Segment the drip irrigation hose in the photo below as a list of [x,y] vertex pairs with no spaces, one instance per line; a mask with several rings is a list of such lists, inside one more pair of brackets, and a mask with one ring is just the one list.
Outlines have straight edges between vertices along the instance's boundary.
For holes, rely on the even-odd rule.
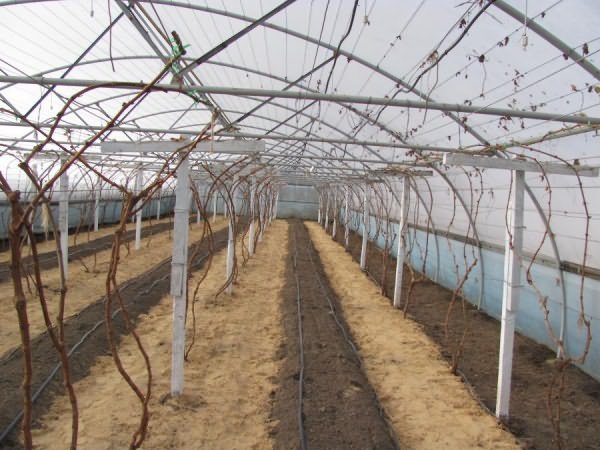
[[302,311],[301,304],[300,284],[297,269],[297,258],[298,254],[297,245],[297,239],[295,229],[293,234],[294,240],[294,244],[293,267],[296,284],[296,294],[299,343],[299,366],[300,364],[298,383],[298,408],[297,415],[300,444],[301,450],[307,450],[304,422],[303,404],[304,386],[304,369],[305,371],[304,358],[303,331]]
[[[31,397],[32,405],[48,386],[62,366],[62,364],[58,363]],[[100,326],[104,324],[105,320],[103,319],[94,324],[69,351],[67,355],[68,359]],[[0,444],[8,436],[23,417],[24,412],[21,410],[0,435]],[[167,279],[171,274],[170,273],[154,281],[148,288],[140,293],[127,303],[131,304],[136,299],[149,293],[158,283]],[[170,262],[172,258],[168,257],[142,276],[146,276],[160,269]],[[137,277],[122,283],[119,287],[120,291],[126,289],[136,282]],[[190,269],[196,268],[210,255],[207,253],[199,258],[191,265]],[[112,316],[113,320],[121,311],[120,307],[113,311]],[[214,243],[219,244],[227,241],[222,240]],[[86,308],[74,316],[81,314]],[[10,356],[12,357],[16,352],[13,352]]]
[[[309,236],[310,245],[308,253],[316,279],[323,294],[326,299],[330,309],[330,313],[352,352],[356,360],[358,367],[362,369],[364,366],[362,359],[351,337],[339,318],[338,314],[329,294],[317,269],[313,254],[317,254],[313,243]],[[392,422],[382,405],[377,395],[373,389],[371,389],[371,393],[381,418],[382,418],[386,426],[387,431],[395,446],[396,450],[401,449],[397,438],[392,426]]]

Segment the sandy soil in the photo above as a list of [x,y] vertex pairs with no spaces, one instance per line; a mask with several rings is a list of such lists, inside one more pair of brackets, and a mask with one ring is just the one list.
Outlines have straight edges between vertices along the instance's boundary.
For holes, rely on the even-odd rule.
[[[102,227],[96,232],[90,231],[88,240],[88,231],[82,228],[77,236],[75,235],[73,230],[70,231],[69,238],[69,246],[77,244],[81,244],[101,237],[113,234],[118,225],[116,224]],[[38,252],[39,254],[56,250],[56,244],[54,240],[48,240],[46,241],[38,242]],[[144,220],[142,226],[143,227],[150,224],[155,225],[161,223],[168,223],[173,218],[166,217],[159,220]],[[10,258],[10,251],[0,252],[0,262],[7,262]],[[30,247],[27,245],[23,247],[23,256],[27,256],[30,255]],[[135,230],[135,223],[129,221],[127,225],[127,230]],[[52,237],[52,233],[50,233],[50,237]]]
[[[153,396],[150,403],[151,416],[148,437],[143,448],[271,448],[270,400],[279,367],[276,354],[281,337],[280,291],[283,286],[287,253],[287,222],[275,221],[259,245],[256,254],[240,271],[233,296],[223,294],[215,300],[214,295],[224,281],[225,249],[215,256],[211,270],[202,286],[200,298],[196,307],[196,344],[186,365],[186,383],[184,395],[178,399],[168,398],[171,330],[171,297],[167,296],[138,322],[137,329],[152,361],[153,373]],[[75,385],[80,407],[80,433],[79,448],[126,448],[137,425],[140,410],[136,399],[117,373],[110,357],[101,357],[92,369],[90,375]],[[68,399],[59,397],[34,433],[34,441],[39,448],[64,448],[70,440]],[[120,354],[127,369],[138,383],[144,385],[146,377],[142,360],[131,337],[126,337],[120,345]]]
[[442,358],[437,347],[413,321],[402,318],[401,314],[394,311],[387,298],[380,295],[378,287],[363,274],[351,257],[315,223],[307,223],[311,237],[317,249],[329,280],[340,300],[344,314],[363,357],[369,379],[391,419],[402,448],[519,448],[513,435],[500,428],[493,417],[486,413],[469,393],[460,379],[450,374],[448,365]]
[[[83,265],[80,260],[69,262],[69,272],[68,289],[65,312],[65,319],[79,311],[84,307],[102,297],[105,291],[105,280],[111,253],[109,249],[101,251],[96,254],[96,263],[94,271],[94,256],[82,257]],[[142,239],[142,247],[136,251],[131,244],[131,252],[128,256],[126,249],[122,246],[118,280],[123,281],[136,276],[148,270],[157,263],[170,256],[171,252],[170,246],[172,242],[167,231]],[[19,329],[13,302],[13,293],[12,280],[0,284],[0,356],[20,345],[20,338]],[[51,318],[55,318],[58,310],[60,279],[58,269],[42,271],[42,278],[46,289],[47,301]],[[30,323],[30,334],[32,338],[44,332],[46,328],[37,296],[28,295],[28,311]],[[194,223],[190,228],[190,243],[202,237],[202,226]],[[227,220],[221,218],[212,225],[214,231],[224,228]]]

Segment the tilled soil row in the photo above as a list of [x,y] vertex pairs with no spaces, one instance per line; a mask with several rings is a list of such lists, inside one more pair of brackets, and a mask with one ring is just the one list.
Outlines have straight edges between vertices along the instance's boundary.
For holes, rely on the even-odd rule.
[[[459,300],[450,314],[448,336],[446,337],[444,323],[453,292],[427,279],[414,285],[407,312],[408,316],[423,326],[423,330],[439,345],[443,356],[451,363],[452,355],[466,325],[468,329],[458,369],[463,377],[486,408],[493,413],[495,409],[500,331],[500,324],[497,320],[478,310],[469,303],[465,304],[465,316]],[[515,337],[510,418],[508,427],[525,448],[534,449],[556,448],[553,427],[549,417],[547,405],[548,387],[554,372],[555,354],[546,347],[517,333]],[[572,366],[567,369],[561,406],[561,433],[567,448],[599,448],[597,426],[600,415],[600,383],[576,367]],[[377,283],[381,283],[383,271],[382,252],[370,241],[367,256],[367,269],[369,274]],[[387,268],[386,281],[386,294],[390,299],[393,295],[396,259],[390,258]],[[351,230],[349,251],[355,261],[360,262],[362,237]],[[411,276],[409,270],[404,266],[403,293],[405,299]],[[343,246],[344,228],[339,226],[336,235],[337,242]]]
[[[282,313],[285,338],[280,347],[280,355],[284,360],[279,376],[278,389],[272,393],[272,419],[278,423],[272,431],[277,448],[301,448],[299,415],[301,415],[307,448],[396,448],[395,440],[384,418],[375,394],[361,367],[359,359],[352,349],[353,343],[348,332],[346,337],[339,327],[347,328],[335,295],[328,283],[318,255],[314,250],[305,226],[299,220],[292,220],[290,224],[289,257],[283,296]],[[304,370],[301,376],[298,318],[298,291],[302,321]],[[303,380],[303,402],[299,402],[299,385]],[[333,307],[334,315],[328,301],[327,296]]]
[[[69,247],[69,262],[92,255],[100,251],[110,249],[113,242],[113,234],[109,234],[104,236]],[[58,267],[58,263],[56,251],[52,251],[42,253],[38,255],[39,264],[41,270],[47,270]],[[142,239],[164,231],[174,226],[168,223],[159,223],[152,225],[145,224],[142,228]],[[10,280],[10,262],[0,262],[0,282],[4,282]],[[31,272],[33,265],[33,257],[29,255],[22,258],[22,266],[26,272]],[[123,237],[123,243],[132,240],[135,236],[135,230],[128,230]]]
[[[170,286],[170,258],[163,261],[147,272],[122,284],[121,293],[128,310],[130,317],[133,322],[168,294]],[[22,409],[22,393],[21,386],[23,357],[20,350],[0,362],[0,391],[2,395],[0,399],[0,433],[4,430]],[[73,383],[87,376],[97,357],[110,354],[104,324],[94,331],[69,359]],[[80,341],[83,335],[104,319],[105,297],[102,297],[76,315],[68,319],[65,324],[65,340],[67,348],[71,348]],[[46,332],[32,340],[32,358],[34,369],[32,388],[33,393],[39,388],[60,360]],[[61,375],[57,375],[34,404],[34,422],[48,410],[54,396],[64,394]],[[117,314],[113,321],[113,334],[117,343],[129,332],[121,314]],[[191,269],[197,270],[203,266],[208,249],[208,241],[204,239]],[[226,246],[228,232],[226,228],[213,234],[215,252]],[[20,447],[17,439],[18,425],[9,436],[0,444],[1,448],[11,448]],[[119,304],[113,304],[113,309],[117,308]]]

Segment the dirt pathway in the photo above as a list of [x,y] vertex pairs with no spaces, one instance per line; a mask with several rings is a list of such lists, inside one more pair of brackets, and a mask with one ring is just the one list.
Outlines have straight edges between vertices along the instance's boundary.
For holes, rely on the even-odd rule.
[[[170,354],[172,301],[169,295],[163,296],[157,304],[140,317],[136,327],[150,356],[153,369],[153,394],[150,404],[151,416],[148,436],[144,448],[176,449],[187,448],[270,448],[272,444],[269,434],[271,426],[269,418],[270,398],[279,364],[275,358],[281,335],[279,308],[279,295],[283,284],[286,254],[287,224],[277,220],[267,231],[254,256],[240,271],[233,295],[223,294],[215,300],[214,294],[224,282],[225,251],[221,251],[213,258],[211,269],[200,290],[200,297],[196,307],[196,344],[185,367],[185,394],[179,399],[169,398]],[[126,448],[139,418],[139,406],[133,395],[117,373],[110,356],[102,356],[95,363],[87,376],[76,384],[81,413],[81,433],[79,449]],[[34,442],[41,448],[63,448],[70,437],[68,400],[63,396],[55,400],[34,435]],[[143,364],[132,339],[126,336],[118,347],[124,363],[137,382],[143,385],[146,376]],[[191,288],[196,286],[192,279]]]
[[[287,273],[282,306],[285,337],[281,344],[280,354],[283,358],[283,365],[279,377],[279,386],[274,395],[272,416],[278,423],[274,431],[276,448],[302,448],[301,439],[305,440],[306,448],[395,448],[394,439],[384,419],[380,414],[378,402],[356,355],[352,350],[352,343],[347,341],[341,328],[345,326],[340,316],[338,324],[332,311],[338,310],[336,299],[320,269],[320,263],[313,251],[307,231],[302,222],[293,219],[290,223],[289,253]],[[301,311],[302,351],[301,357],[298,317],[298,307]],[[300,424],[299,415],[304,419]]]
[[[102,296],[105,291],[105,280],[111,253],[110,246],[108,248],[69,264],[69,275],[65,314],[65,319],[77,313],[82,309]],[[117,279],[122,281],[139,276],[148,270],[171,253],[172,240],[169,231],[165,230],[160,233],[149,236],[142,240],[142,247],[135,251],[132,246],[129,254],[123,246]],[[12,297],[13,293],[12,279],[0,283],[0,360],[4,359],[8,353],[20,346],[20,334]],[[51,318],[56,317],[60,295],[60,279],[59,272],[56,268],[42,271],[42,279],[46,289],[47,301]],[[36,295],[28,294],[28,311],[30,323],[30,335],[34,338],[47,330]],[[190,242],[199,239],[202,233],[202,226],[194,224],[190,226]],[[220,218],[213,226],[214,232],[223,229],[226,225],[226,220]]]
[[[71,371],[74,381],[85,377],[98,356],[108,354],[108,349],[104,322],[105,308],[104,289],[94,291],[88,288],[88,296],[85,289],[81,290],[81,308],[65,321],[65,339],[67,348],[71,348],[78,343],[84,334],[91,332],[90,336],[71,358]],[[138,258],[136,262],[145,264],[148,269],[126,279],[120,276],[121,286],[120,290],[133,322],[169,292],[170,258],[164,256],[171,254],[172,241],[168,240],[161,246],[152,245],[153,253],[144,259]],[[22,377],[22,352],[18,349],[0,360],[0,404],[0,433],[4,430],[17,414],[22,406],[20,382]],[[34,392],[40,387],[53,368],[58,364],[57,354],[45,332],[32,339],[33,387]],[[38,417],[45,412],[54,395],[63,393],[62,382],[60,376],[55,378],[34,406],[34,417]],[[112,322],[117,341],[128,331],[119,313]],[[214,236],[217,249],[226,245],[227,228],[222,227]],[[204,240],[200,247],[199,257],[194,264],[202,266],[207,250],[207,244]]]
[[331,285],[339,297],[342,308],[364,360],[368,376],[392,421],[402,448],[519,448],[514,437],[499,427],[493,417],[487,414],[470,394],[459,378],[450,374],[447,363],[442,359],[438,348],[413,321],[403,319],[400,313],[393,309],[388,299],[380,295],[378,287],[362,273],[352,258],[315,223],[307,223],[310,235],[319,253]]
[[[500,322],[467,303],[465,317],[459,303],[451,312],[447,338],[444,325],[452,292],[426,279],[414,285],[408,310],[408,316],[420,324],[423,330],[440,348],[442,356],[449,361],[466,324],[468,329],[459,366],[461,374],[488,409],[493,411],[495,407],[499,352]],[[511,416],[508,424],[509,428],[519,439],[521,445],[526,448],[548,449],[556,447],[553,427],[549,417],[547,405],[548,387],[554,373],[555,354],[545,346],[517,333],[515,337],[511,402]],[[563,396],[561,404],[561,431],[567,449],[600,449],[598,430],[600,411],[600,383],[573,365],[566,369]],[[380,250],[370,242],[368,246],[367,268],[372,277],[379,282],[382,278],[383,266]],[[360,260],[361,236],[351,231],[350,240],[350,250],[354,261]],[[393,295],[395,260],[391,259],[387,269],[387,296]],[[405,265],[403,291],[407,290],[411,275]],[[343,238],[343,228],[339,227],[337,235],[339,244]]]
[[[82,230],[77,234],[70,230],[68,246],[69,244],[70,249],[77,250],[78,245],[84,246],[89,243],[106,237],[110,238],[118,227],[117,223],[105,226],[101,227],[97,232],[92,231]],[[159,220],[144,220],[142,224],[142,234],[147,233],[147,230],[153,230],[157,232],[167,224],[171,224],[172,229],[172,218],[166,217]],[[56,252],[56,244],[53,238],[46,240],[40,240],[37,244],[38,253],[41,255],[48,253],[55,256]],[[7,250],[0,251],[0,263],[5,263],[9,261],[11,252]],[[135,223],[128,222],[127,227],[128,239],[135,237]],[[24,261],[30,254],[30,248],[26,244],[23,248]],[[0,268],[2,268],[3,264],[0,264]]]

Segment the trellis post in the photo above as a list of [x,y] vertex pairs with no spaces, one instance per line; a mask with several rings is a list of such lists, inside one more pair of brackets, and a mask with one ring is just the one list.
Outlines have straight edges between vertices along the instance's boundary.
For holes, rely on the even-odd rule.
[[274,204],[273,219],[277,219],[278,210],[279,200],[279,191],[277,191],[275,195]]
[[213,223],[216,221],[217,217],[217,206],[218,196],[218,192],[215,188],[213,191]]
[[501,324],[500,349],[496,409],[496,417],[506,421],[509,416],[509,410],[516,317],[520,297],[523,287],[521,283],[524,219],[524,206],[525,172],[532,172],[541,173],[545,176],[550,174],[573,175],[592,177],[597,177],[599,173],[598,168],[516,159],[506,159],[456,154],[445,154],[443,161],[443,165],[463,165],[487,168],[510,170],[512,174],[510,206],[509,211],[509,228],[506,233],[505,244],[504,279]]
[[189,161],[186,157],[181,162],[177,170],[177,179],[174,228],[173,250],[171,276],[171,294],[173,298],[173,330],[172,353],[171,384],[171,394],[176,397],[183,393],[184,379],[185,326],[187,284],[187,270],[189,227],[189,195],[190,191],[189,180]]
[[498,381],[496,405],[496,416],[501,419],[508,419],[509,411],[515,328],[516,324],[516,315],[522,290],[521,277],[522,253],[523,249],[524,209],[524,186],[525,182],[524,171],[520,170],[512,170],[510,207],[509,212],[510,230],[507,229],[505,240],[504,281],[503,289],[500,344]]
[[318,224],[321,225],[322,211],[322,197],[321,193],[319,193],[318,200]]
[[347,249],[349,246],[349,219],[350,213],[349,209],[350,205],[349,199],[350,195],[350,190],[349,185],[346,189],[345,198],[345,212],[344,216],[345,226],[345,234],[344,238],[345,248]]
[[[62,265],[65,279],[68,279],[68,240],[69,218],[69,178],[66,170],[59,176],[59,188],[60,192],[59,205],[59,223],[60,245],[62,256]],[[60,159],[63,166],[67,163],[67,157]]]
[[332,233],[332,237],[334,240],[336,236],[337,226],[337,213],[338,215],[337,206],[337,192],[338,191],[334,190],[333,207],[333,224]]
[[160,220],[161,205],[162,193],[162,188],[160,188],[159,187],[158,192],[157,209],[156,220]]
[[[139,199],[136,207],[139,208],[136,214],[135,244],[135,249],[138,250],[141,248],[141,239],[142,217],[142,212],[143,208],[142,203],[142,199]],[[140,166],[136,178],[136,193],[138,194],[142,191],[143,183],[143,170]]]
[[255,235],[255,204],[254,206],[255,198],[255,181],[253,176],[250,183],[250,193],[249,198],[250,202],[249,211],[249,215],[250,217],[248,250],[251,257],[254,253]]
[[101,192],[102,182],[99,176],[96,185],[95,195],[94,212],[94,230],[96,233],[99,229],[99,216],[100,204]]
[[201,217],[200,206],[202,203],[201,191],[201,187],[202,183],[198,180],[197,189],[198,199],[198,203],[196,206],[197,211],[196,212],[196,223],[199,225],[201,221]]
[[233,276],[234,264],[234,250],[235,246],[234,237],[236,215],[235,206],[235,197],[237,186],[237,176],[233,181],[231,193],[231,202],[227,202],[229,214],[228,215],[229,219],[228,232],[228,241],[226,261],[226,280],[231,280],[226,289],[226,293],[231,294],[233,291],[233,281],[231,278]]
[[365,271],[366,269],[367,246],[368,234],[368,184],[365,184],[364,188],[363,207],[363,231],[361,251],[360,266],[361,270]]
[[328,190],[327,194],[325,206],[325,222],[324,229],[325,227],[325,232],[327,232],[329,227],[329,205],[330,193]]
[[403,269],[405,257],[407,221],[408,204],[410,187],[408,177],[404,176],[403,179],[403,188],[400,205],[400,213],[398,233],[396,264],[394,293],[393,304],[395,308],[401,308],[401,295],[403,276]]

